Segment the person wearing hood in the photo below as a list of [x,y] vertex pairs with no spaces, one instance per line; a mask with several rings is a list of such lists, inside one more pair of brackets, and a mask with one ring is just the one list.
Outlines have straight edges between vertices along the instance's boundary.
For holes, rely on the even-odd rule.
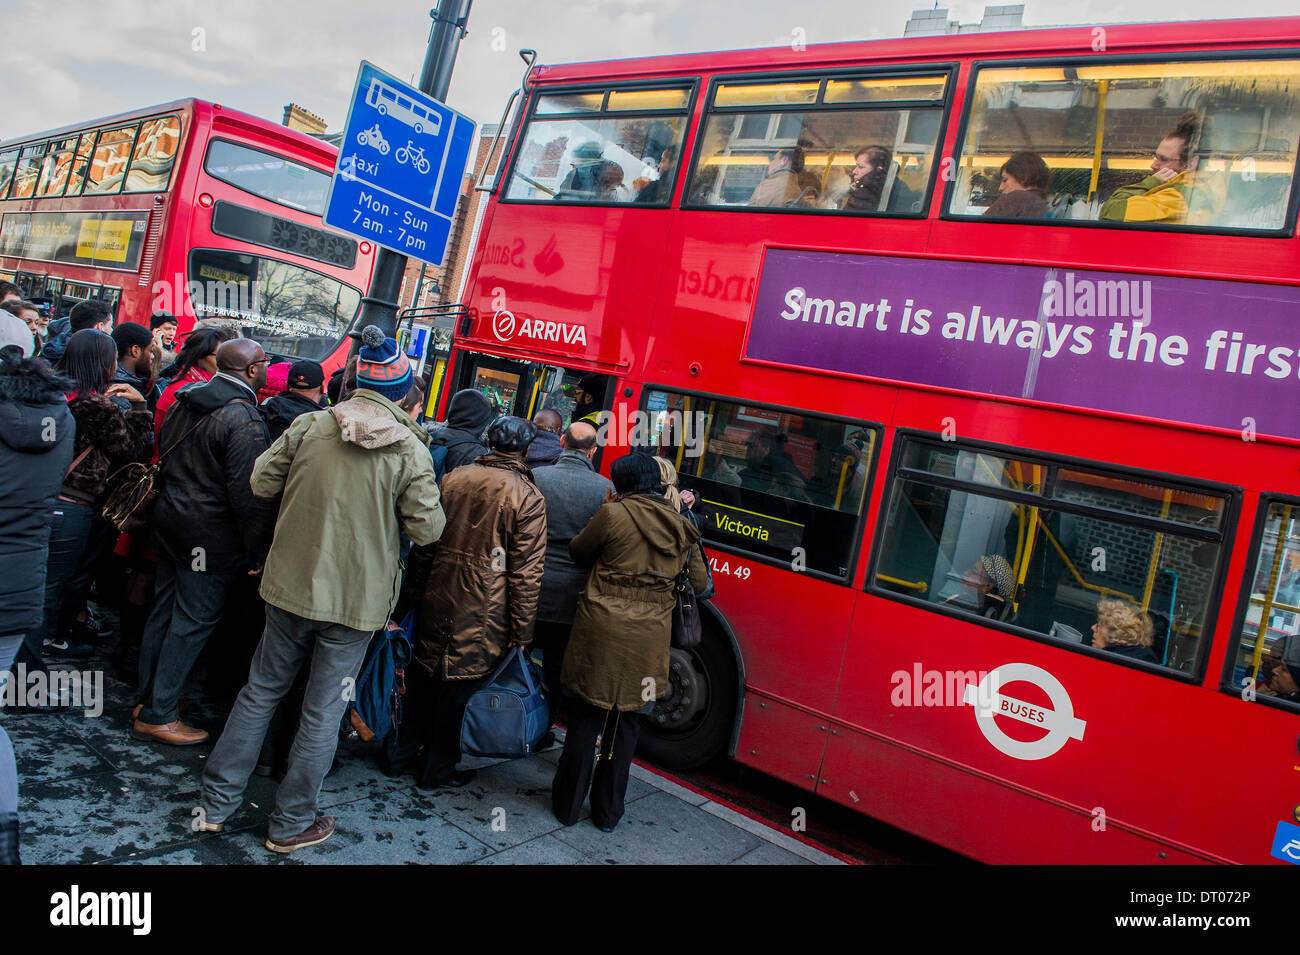
[[52,322],[49,328],[50,336],[43,347],[41,356],[53,365],[61,361],[68,343],[73,335],[80,331],[92,328],[110,334],[113,328],[113,315],[108,305],[99,301],[88,300],[77,303],[71,310],[66,320],[66,326],[61,323],[63,320]]
[[707,568],[702,560],[687,560],[700,538],[699,530],[661,494],[662,479],[658,463],[648,455],[634,452],[614,462],[611,472],[615,492],[568,546],[576,564],[591,568],[577,608],[561,672],[561,682],[573,694],[566,740],[553,783],[552,798],[554,816],[566,827],[577,823],[590,786],[593,824],[610,832],[622,818],[631,762],[639,734],[645,680],[650,679],[656,698],[667,690],[675,580],[685,566],[697,594],[708,587]]
[[[64,398],[72,383],[52,375],[47,363],[32,358],[32,337],[21,320],[0,312],[0,696],[25,635],[40,629],[49,537],[48,517],[73,458],[76,424]],[[17,812],[17,774],[13,747],[0,723],[0,865],[19,864],[19,822]]]
[[432,433],[431,447],[443,446],[447,448],[444,470],[444,476],[459,467],[491,452],[483,442],[483,432],[496,416],[491,401],[482,393],[473,389],[465,389],[454,393],[448,407],[447,419],[444,427]]
[[421,788],[465,785],[475,772],[458,772],[461,724],[467,701],[500,664],[511,645],[529,646],[532,642],[547,540],[546,502],[523,458],[536,433],[531,421],[504,415],[488,429],[491,452],[443,476],[441,487],[448,528],[435,548],[412,551],[410,589],[421,596],[417,613],[419,624],[413,655],[414,684],[408,683],[406,718],[412,731],[399,740],[398,750],[410,754],[413,734],[427,743],[427,752],[416,781]]
[[267,502],[280,498],[279,517],[259,592],[266,603],[266,626],[248,677],[204,772],[202,798],[206,831],[219,831],[240,806],[277,704],[288,694],[301,664],[312,657],[297,733],[269,823],[266,848],[283,854],[324,842],[334,831],[334,817],[317,815],[319,789],[333,760],[347,697],[339,689],[358,676],[372,633],[386,626],[394,606],[400,578],[399,531],[421,546],[438,540],[446,524],[424,430],[397,405],[411,388],[412,374],[408,359],[376,325],[364,329],[356,367],[356,389],[339,405],[300,416],[257,461],[252,476],[252,491]]
[[216,351],[217,372],[208,382],[180,391],[159,436],[161,492],[153,509],[151,539],[157,558],[154,601],[144,630],[139,660],[140,704],[133,713],[132,736],[177,745],[192,745],[208,740],[209,734],[179,721],[178,700],[193,665],[220,619],[236,575],[260,571],[269,540],[275,505],[254,495],[249,483],[255,459],[269,446],[265,424],[257,410],[257,392],[265,382],[267,359],[260,345],[247,338],[224,342]]
[[309,360],[300,360],[289,367],[285,389],[265,402],[261,407],[261,412],[268,428],[270,442],[275,442],[298,416],[320,410],[323,406],[325,379],[323,369],[319,363]]
[[529,447],[525,461],[530,468],[534,469],[554,464],[563,450],[561,436],[563,429],[563,420],[558,412],[552,409],[546,409],[537,413],[532,420],[536,430],[536,436]]

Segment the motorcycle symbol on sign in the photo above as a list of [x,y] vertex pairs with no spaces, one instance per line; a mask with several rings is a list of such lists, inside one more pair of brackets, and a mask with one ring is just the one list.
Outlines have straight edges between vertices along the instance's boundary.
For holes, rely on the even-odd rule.
[[408,139],[407,144],[396,151],[395,158],[400,165],[408,162],[414,166],[420,174],[427,174],[430,170],[430,164],[424,153],[423,148],[417,147]]
[[358,143],[363,146],[368,145],[380,152],[381,155],[387,155],[390,148],[389,144],[384,138],[377,123],[370,129],[359,132],[357,136]]

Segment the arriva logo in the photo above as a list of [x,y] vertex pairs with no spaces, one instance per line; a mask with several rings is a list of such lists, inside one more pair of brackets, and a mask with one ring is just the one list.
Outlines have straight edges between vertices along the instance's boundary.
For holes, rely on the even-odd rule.
[[506,309],[497,309],[492,318],[492,331],[499,341],[506,342],[516,336],[537,341],[550,341],[586,345],[585,326],[558,322],[525,318],[520,324],[512,312]]

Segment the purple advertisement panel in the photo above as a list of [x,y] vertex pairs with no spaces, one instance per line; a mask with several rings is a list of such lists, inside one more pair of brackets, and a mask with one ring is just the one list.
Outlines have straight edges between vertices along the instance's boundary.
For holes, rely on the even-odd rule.
[[923,384],[1300,439],[1300,287],[957,261],[768,249],[744,353],[747,358],[861,376]]

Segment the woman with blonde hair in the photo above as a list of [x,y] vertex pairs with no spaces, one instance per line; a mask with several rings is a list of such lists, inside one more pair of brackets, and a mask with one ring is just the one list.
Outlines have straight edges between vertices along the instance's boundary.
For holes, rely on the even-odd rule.
[[1159,662],[1152,648],[1154,640],[1154,627],[1150,616],[1133,603],[1126,600],[1110,598],[1100,600],[1097,605],[1098,620],[1092,627],[1094,647],[1144,662],[1153,663]]

